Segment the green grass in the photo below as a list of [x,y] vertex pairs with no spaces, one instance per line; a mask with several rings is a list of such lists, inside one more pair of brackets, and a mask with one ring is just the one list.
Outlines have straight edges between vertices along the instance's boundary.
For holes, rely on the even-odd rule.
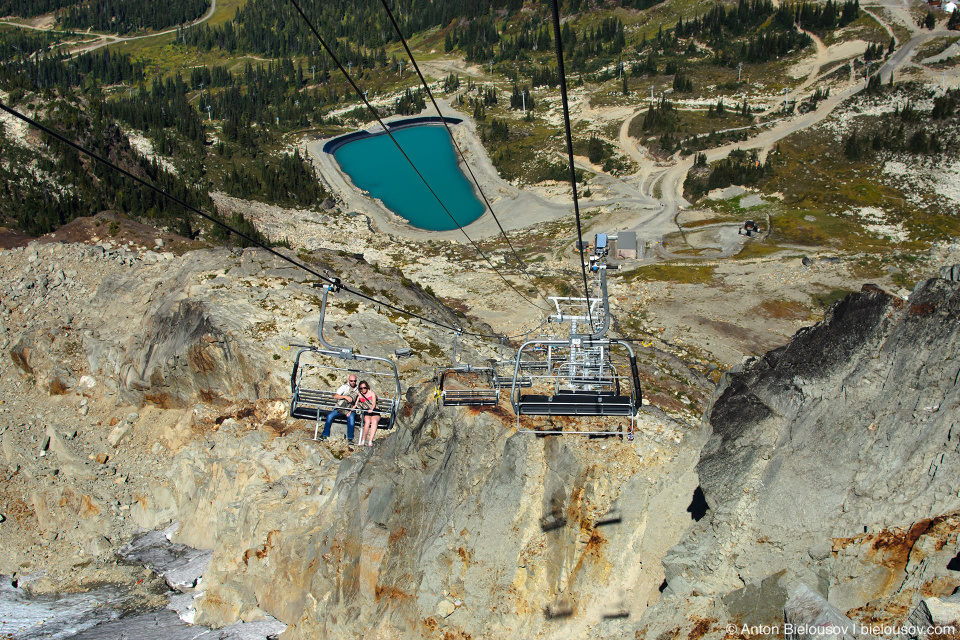
[[741,251],[736,255],[736,259],[741,260],[760,258],[764,258],[785,250],[770,240],[764,241],[753,239],[745,243],[742,247]]
[[840,42],[855,39],[876,43],[888,44],[890,37],[885,28],[871,15],[861,10],[860,17],[843,29],[830,32],[823,40],[827,47]]
[[[778,191],[784,195],[784,202],[775,209],[773,225],[773,241],[808,246],[825,245],[852,251],[889,251],[894,249],[923,250],[931,241],[960,234],[960,222],[950,208],[933,199],[920,204],[896,187],[894,181],[885,182],[879,160],[856,162],[847,159],[842,152],[842,142],[817,127],[784,139],[778,144],[779,152],[770,154],[768,161],[773,169],[773,176],[762,185],[764,191]],[[902,222],[910,232],[911,242],[898,243],[866,233],[850,213],[864,207],[874,207],[885,211],[891,223]],[[857,123],[861,131],[869,131],[877,120],[864,116]],[[814,224],[802,219],[807,213],[818,218]]]
[[912,58],[913,62],[918,63],[926,58],[935,56],[941,53],[953,44],[960,40],[960,36],[953,36],[951,37],[937,37],[921,46],[916,49]]
[[[868,250],[872,248],[871,237],[864,234],[850,221],[846,219],[827,215],[822,211],[810,209],[796,209],[785,207],[771,213],[771,224],[772,228],[771,239],[775,242],[812,247],[833,246],[850,250]],[[806,220],[812,216],[815,220]]]
[[829,289],[824,286],[824,291],[817,293],[811,295],[811,299],[815,305],[824,309],[829,307],[838,301],[844,298],[853,292],[849,290],[840,288],[835,288]]
[[221,25],[233,19],[237,10],[245,5],[248,0],[217,0],[217,6],[215,12],[205,24],[212,27]]
[[656,263],[649,265],[643,266],[633,270],[615,273],[612,277],[620,277],[628,282],[639,281],[665,281],[683,284],[710,284],[714,278],[715,266],[692,265],[668,263]]
[[770,202],[745,208],[740,205],[741,201],[747,194],[743,194],[732,198],[719,200],[701,199],[697,204],[697,208],[709,209],[719,214],[725,214],[729,217],[742,217],[743,212],[754,212],[771,206]]
[[[249,57],[220,51],[205,52],[173,43],[176,37],[175,32],[162,35],[150,36],[109,46],[112,52],[128,53],[136,59],[151,61],[151,68],[149,74],[163,77],[200,65],[212,66],[223,65],[233,68]],[[221,25],[233,19],[237,9],[243,6],[248,0],[218,0],[216,8],[212,16],[203,24],[211,27]]]

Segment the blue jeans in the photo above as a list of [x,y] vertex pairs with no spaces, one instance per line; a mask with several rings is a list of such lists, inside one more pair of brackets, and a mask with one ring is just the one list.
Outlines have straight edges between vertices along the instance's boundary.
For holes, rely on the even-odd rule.
[[[329,438],[333,421],[340,413],[335,409],[330,411],[329,411],[325,419],[325,426],[323,431],[321,437],[325,438]],[[347,422],[347,437],[348,441],[352,442],[354,438],[355,412],[351,412],[346,416]]]

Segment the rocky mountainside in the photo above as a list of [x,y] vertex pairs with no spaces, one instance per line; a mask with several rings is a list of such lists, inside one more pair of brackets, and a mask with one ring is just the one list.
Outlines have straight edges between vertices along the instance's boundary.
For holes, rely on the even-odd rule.
[[935,279],[920,284],[906,302],[870,286],[835,305],[823,323],[798,333],[790,343],[725,375],[704,418],[711,432],[696,469],[711,512],[664,560],[668,585],[663,599],[649,615],[649,632],[692,627],[701,619],[720,626],[729,620],[751,624],[781,624],[787,593],[803,584],[858,621],[903,623],[904,614],[922,597],[949,595],[960,585],[957,536],[960,523],[960,282]]
[[[227,417],[245,416],[269,433],[282,433],[296,426],[285,417],[294,342],[316,342],[319,295],[300,271],[260,251],[202,250],[175,256],[158,243],[63,243],[46,239],[23,248],[0,251],[0,347],[6,355],[0,363],[0,421],[5,481],[1,484],[0,573],[30,575],[42,568],[47,589],[85,579],[107,579],[92,570],[140,527],[152,528],[174,517],[167,476],[172,456],[196,436],[194,428],[217,428]],[[414,357],[401,361],[401,372],[415,381],[443,355],[447,335],[392,316],[362,302],[334,300],[327,311],[338,340],[376,352],[415,345]],[[395,272],[380,272],[356,257],[320,252],[301,254],[322,272],[353,273],[377,294],[449,322],[455,315],[418,290],[402,288]]]
[[[728,624],[782,624],[789,595],[826,602],[861,623],[900,623],[922,597],[949,595],[960,583],[956,569],[958,512],[957,417],[957,315],[960,310],[960,284],[933,279],[918,287],[908,302],[868,287],[838,304],[824,322],[797,335],[791,343],[727,375],[716,392],[701,429],[680,425],[652,411],[641,416],[641,434],[635,444],[535,437],[514,433],[498,412],[439,411],[421,394],[408,399],[413,411],[374,454],[326,463],[324,481],[312,485],[302,470],[289,477],[273,461],[265,466],[274,481],[215,516],[214,498],[262,446],[256,440],[205,459],[198,452],[181,459],[190,492],[178,500],[192,530],[205,521],[218,537],[204,596],[197,600],[198,620],[220,625],[263,608],[290,625],[287,637],[347,636],[410,637],[665,637],[725,636]],[[710,510],[700,521],[694,492],[699,484]]]
[[[155,606],[164,584],[114,560],[114,553],[138,531],[179,523],[173,541],[213,552],[200,584],[186,585],[195,622],[216,626],[275,617],[287,626],[284,638],[344,637],[531,638],[728,636],[727,623],[782,623],[787,602],[816,603],[861,622],[902,621],[921,600],[931,611],[959,585],[958,407],[960,283],[939,278],[920,284],[907,302],[870,286],[834,306],[824,321],[797,334],[791,342],[724,375],[701,422],[646,404],[638,417],[635,441],[521,434],[507,406],[478,409],[441,407],[434,402],[430,368],[447,360],[443,333],[366,304],[337,299],[329,313],[336,338],[380,353],[410,345],[418,355],[400,362],[407,396],[396,428],[379,436],[376,448],[350,454],[339,442],[314,443],[311,428],[285,417],[291,342],[306,341],[316,332],[317,294],[301,276],[255,251],[194,251],[178,256],[140,249],[53,243],[0,252],[2,348],[9,355],[0,365],[3,455],[0,571],[33,591],[81,588],[106,580],[138,586],[141,606]],[[310,258],[334,272],[352,271],[372,290],[446,319],[453,314],[390,274],[329,251]],[[710,387],[675,358],[644,347],[646,366],[682,383],[690,397],[705,397]]]

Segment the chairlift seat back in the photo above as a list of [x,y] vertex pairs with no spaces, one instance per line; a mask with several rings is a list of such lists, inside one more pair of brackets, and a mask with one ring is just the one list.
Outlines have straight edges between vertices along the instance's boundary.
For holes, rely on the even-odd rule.
[[565,392],[553,396],[533,394],[521,396],[517,404],[517,410],[520,415],[565,416],[632,416],[634,412],[634,406],[629,396],[610,395],[606,393],[577,393]]
[[499,403],[499,389],[444,389],[442,392],[442,401],[445,406],[491,406]]

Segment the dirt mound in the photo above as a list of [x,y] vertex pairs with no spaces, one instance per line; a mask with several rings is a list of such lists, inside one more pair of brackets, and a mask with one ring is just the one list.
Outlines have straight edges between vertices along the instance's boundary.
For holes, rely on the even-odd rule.
[[[107,241],[117,244],[127,244],[132,243],[150,249],[160,246],[179,255],[189,250],[207,247],[205,243],[188,239],[175,233],[164,231],[131,219],[123,214],[108,209],[90,217],[78,217],[54,231],[35,239],[18,230],[0,228],[0,248],[6,249],[25,246],[33,240],[43,244],[55,242],[73,243],[78,242],[93,244],[102,241]],[[162,240],[162,245],[157,244],[157,239]]]
[[150,225],[133,220],[120,213],[109,210],[98,213],[96,216],[78,218],[61,227],[55,232],[39,238],[40,243],[53,242],[80,242],[91,243],[106,240],[116,243],[140,245],[149,248],[157,246],[157,239],[162,240],[164,247],[177,253],[206,246],[205,243],[194,241],[174,233],[158,229]]
[[27,246],[25,245],[34,239],[20,231],[11,229],[4,227],[0,227],[0,249],[8,249],[18,247]]

